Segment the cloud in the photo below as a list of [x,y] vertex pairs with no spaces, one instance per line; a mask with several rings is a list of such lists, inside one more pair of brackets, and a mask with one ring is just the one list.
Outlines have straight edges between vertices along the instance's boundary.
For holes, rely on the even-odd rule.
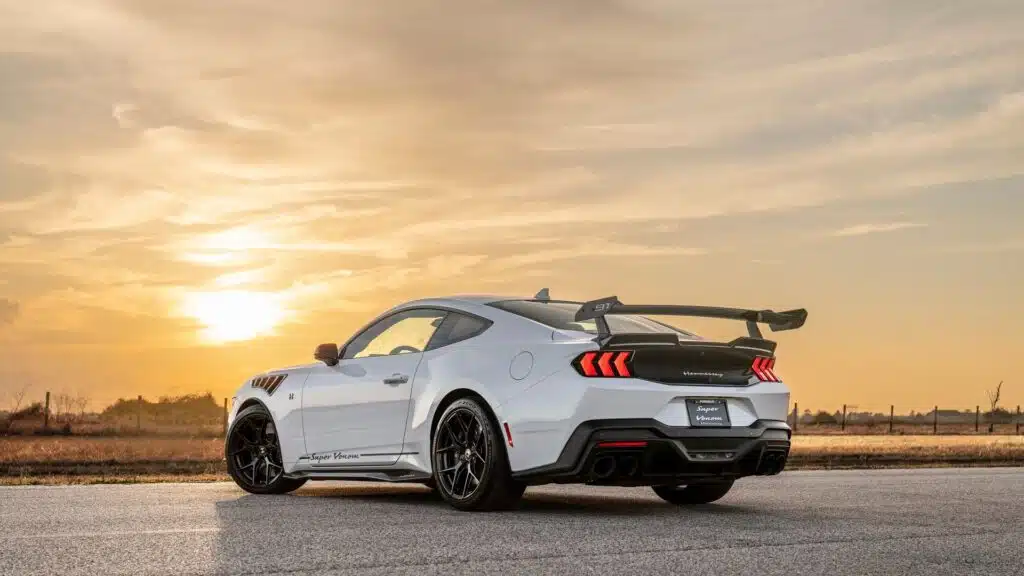
[[861,236],[873,234],[890,232],[909,229],[927,227],[928,225],[924,223],[904,221],[899,222],[877,223],[869,223],[850,226],[833,232],[831,236],[842,237],[846,237]]
[[[1024,87],[1019,72],[1021,6],[980,1],[944,6],[920,0],[865,11],[859,2],[798,0],[770,7],[755,0],[722,3],[594,0],[495,2],[457,0],[442,12],[425,0],[384,7],[361,1],[308,0],[298,12],[284,2],[133,2],[41,0],[0,4],[0,137],[0,261],[21,282],[15,295],[30,310],[60,316],[60,306],[159,314],[191,291],[234,288],[330,296],[331,303],[436,288],[457,281],[502,285],[600,255],[612,264],[658,257],[670,268],[700,254],[727,252],[737,235],[710,238],[694,230],[747,230],[756,219],[760,243],[771,246],[785,220],[807,229],[812,212],[912,195],[927,196],[947,182],[972,183],[1024,174]],[[834,236],[855,236],[918,227],[918,222],[878,222],[868,221],[833,232]],[[845,23],[823,32],[820,22]]]
[[1010,239],[987,241],[972,242],[952,246],[945,249],[946,252],[964,254],[994,254],[1024,251],[1024,238],[1008,238]]
[[0,298],[0,326],[13,323],[18,316],[20,311],[19,303],[14,301],[3,298]]

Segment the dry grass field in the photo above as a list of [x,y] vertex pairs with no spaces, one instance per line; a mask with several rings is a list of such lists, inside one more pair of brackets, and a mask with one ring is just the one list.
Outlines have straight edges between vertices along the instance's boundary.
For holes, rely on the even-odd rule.
[[[0,484],[118,483],[164,481],[208,481],[225,479],[221,439],[213,438],[12,436],[0,438]],[[913,436],[909,435],[877,436],[798,435],[794,437],[789,469],[812,468],[859,468],[923,466],[1024,466],[1024,436],[986,435]]]
[[865,468],[922,466],[1024,466],[1024,436],[970,436],[962,435],[940,436],[827,436],[794,436],[791,454],[791,462],[794,467],[811,468]]
[[76,463],[99,462],[173,461],[210,461],[222,458],[224,442],[218,438],[107,437],[70,436],[14,436],[0,438],[0,466],[28,462],[71,462]]
[[792,454],[876,454],[899,455],[940,455],[944,454],[985,457],[1014,455],[1018,458],[1024,457],[1024,436],[953,435],[949,436],[918,435],[870,436],[841,436],[837,435],[809,436],[796,435],[793,439]]

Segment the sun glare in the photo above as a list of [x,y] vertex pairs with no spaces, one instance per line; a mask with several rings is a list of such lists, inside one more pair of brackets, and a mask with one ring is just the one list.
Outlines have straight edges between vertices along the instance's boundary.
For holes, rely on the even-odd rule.
[[248,340],[273,333],[275,327],[284,319],[285,311],[278,296],[272,293],[243,291],[200,292],[187,295],[183,306],[185,314],[199,321],[204,327],[201,338],[212,343],[223,343]]

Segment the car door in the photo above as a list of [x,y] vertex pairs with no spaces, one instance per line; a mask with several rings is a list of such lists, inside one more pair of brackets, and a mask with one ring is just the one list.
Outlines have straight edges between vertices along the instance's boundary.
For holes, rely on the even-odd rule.
[[307,455],[314,466],[325,467],[344,465],[387,465],[396,462],[402,452],[413,381],[425,348],[447,313],[443,310],[419,308],[402,311],[382,318],[353,338],[340,353],[340,360],[335,366],[317,365],[305,382],[302,398],[302,420]]

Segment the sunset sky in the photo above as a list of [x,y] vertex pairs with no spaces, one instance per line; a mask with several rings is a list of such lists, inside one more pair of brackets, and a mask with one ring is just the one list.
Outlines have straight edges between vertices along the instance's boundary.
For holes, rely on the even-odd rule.
[[[1019,0],[946,1],[580,0],[344,2],[336,0],[278,1],[0,0],[0,409],[25,384],[40,399],[46,390],[86,395],[97,407],[118,397],[211,391],[225,397],[255,371],[307,362],[320,341],[342,341],[379,311],[413,297],[479,292],[529,296],[546,285],[557,298],[591,299],[614,294],[627,303],[686,303],[811,311],[805,329],[779,335],[779,370],[802,408],[928,410],[934,405],[973,409],[1003,379],[1005,406],[1024,403],[1024,6]],[[714,336],[742,335],[742,324],[691,321],[683,325]]]

